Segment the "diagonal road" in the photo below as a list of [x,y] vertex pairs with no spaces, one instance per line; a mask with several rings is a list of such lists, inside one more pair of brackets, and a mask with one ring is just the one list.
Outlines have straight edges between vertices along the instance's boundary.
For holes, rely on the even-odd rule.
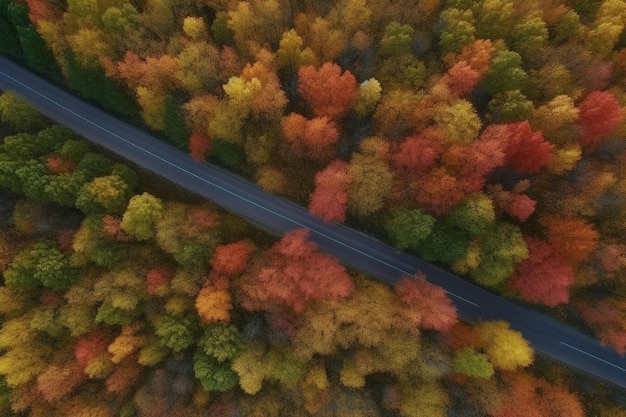
[[598,341],[543,315],[497,296],[443,270],[407,254],[399,253],[393,248],[373,238],[341,225],[327,224],[309,215],[305,209],[282,198],[266,193],[250,182],[214,166],[196,163],[186,154],[90,105],[0,56],[0,90],[11,90],[20,94],[51,119],[67,126],[90,140],[159,175],[183,187],[212,201],[226,209],[278,233],[283,234],[295,228],[309,229],[311,238],[324,250],[334,255],[345,264],[389,284],[397,282],[403,274],[411,275],[418,271],[425,273],[429,281],[444,288],[453,299],[461,318],[469,321],[500,319],[510,322],[512,327],[520,331],[537,352],[622,387],[626,388],[626,359],[609,347],[602,346]]

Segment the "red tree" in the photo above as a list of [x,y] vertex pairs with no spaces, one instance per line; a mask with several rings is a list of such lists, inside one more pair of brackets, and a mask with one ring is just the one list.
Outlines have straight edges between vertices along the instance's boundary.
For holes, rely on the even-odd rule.
[[488,186],[488,192],[497,206],[507,214],[523,222],[525,221],[534,213],[536,205],[536,201],[532,199],[528,196],[515,191],[508,191],[503,189],[502,185],[498,184]]
[[76,166],[76,164],[71,161],[69,161],[57,156],[49,156],[46,160],[46,167],[51,173],[56,175],[73,172]]
[[204,162],[206,158],[206,154],[210,151],[212,145],[210,139],[196,132],[195,132],[190,135],[188,145],[191,157],[198,162]]
[[348,196],[347,194],[350,181],[348,170],[348,165],[344,162],[339,160],[335,160],[326,168],[315,175],[315,189],[310,197],[309,212],[329,222],[339,222],[341,223],[345,221]]
[[448,147],[442,157],[442,162],[448,171],[454,173],[454,176],[459,179],[460,185],[464,192],[473,192],[481,190],[484,186],[486,181],[486,176],[495,168],[502,165],[505,159],[505,145],[502,141],[487,137],[482,137],[467,145],[462,145],[458,144]]
[[332,119],[339,118],[346,114],[352,106],[357,89],[356,79],[351,72],[346,71],[342,74],[341,67],[333,63],[327,62],[318,69],[310,65],[301,67],[298,73],[298,92],[304,99],[316,116],[321,117],[325,116]]
[[308,231],[304,229],[298,229],[288,233],[265,253],[265,259],[261,260],[244,275],[240,284],[241,306],[250,311],[259,310],[278,313],[282,313],[286,310],[298,313],[303,312],[311,301],[329,298],[339,298],[348,296],[352,293],[354,286],[346,270],[335,258],[317,251],[317,245],[308,240]]
[[456,309],[449,298],[448,298],[444,289],[428,283],[422,274],[418,274],[413,278],[406,276],[395,286],[395,290],[402,305],[403,310],[408,310],[408,317],[415,317],[410,313],[414,311],[419,312],[420,318],[420,323],[407,323],[410,325],[417,325],[421,328],[435,330],[443,332],[450,330],[457,322],[457,314]]
[[255,246],[250,242],[246,240],[242,240],[237,242],[218,246],[215,250],[211,261],[212,271],[214,274],[231,276],[243,272],[247,265],[249,257],[255,251]]
[[292,113],[283,119],[281,124],[282,132],[288,142],[291,149],[297,156],[311,158],[318,160],[327,160],[333,157],[335,152],[335,146],[339,139],[339,133],[334,122],[327,117],[317,117],[310,120],[297,113]]
[[102,330],[97,329],[78,339],[74,351],[76,361],[81,369],[83,369],[94,359],[103,354],[107,353],[107,348],[111,341],[109,336]]
[[624,114],[619,104],[611,92],[605,91],[594,91],[587,96],[578,106],[579,116],[577,123],[582,127],[583,134],[580,140],[581,145],[585,147],[592,147],[597,144],[617,127],[623,120]]
[[463,188],[463,184],[447,172],[445,168],[438,167],[414,180],[417,187],[416,200],[420,206],[431,213],[436,216],[441,216],[446,214],[462,200],[465,194]]
[[529,251],[529,257],[518,264],[514,273],[507,282],[510,287],[518,291],[524,300],[534,303],[539,303],[549,306],[555,306],[562,303],[567,303],[569,299],[569,288],[574,280],[574,271],[564,260],[555,253],[549,244],[540,239],[526,236],[525,241]]
[[552,151],[555,146],[544,140],[543,135],[540,131],[533,132],[528,121],[515,123],[495,125],[491,125],[486,128],[481,135],[481,139],[501,140],[505,143],[506,164],[516,170],[521,174],[531,174],[537,172],[551,161],[553,156]]
[[397,151],[392,155],[392,161],[396,169],[403,177],[411,179],[418,177],[423,173],[428,171],[434,168],[443,150],[440,142],[417,136],[412,136],[406,138],[398,147]]
[[153,295],[151,296],[163,295],[167,289],[174,272],[170,269],[166,267],[154,267],[147,273],[146,278],[146,285],[148,294]]
[[546,215],[538,220],[545,228],[547,239],[554,251],[560,255],[564,260],[572,265],[576,265],[585,260],[589,254],[597,248],[600,235],[593,225],[580,218],[568,216],[550,215]]
[[461,97],[466,95],[473,91],[480,78],[479,72],[473,68],[465,61],[461,61],[456,63],[453,67],[449,69],[447,73],[443,76],[442,80],[447,86],[451,94],[456,97]]
[[580,303],[579,309],[583,318],[594,330],[602,342],[611,345],[623,356],[626,352],[626,301],[618,298],[606,298],[601,301]]
[[524,372],[506,373],[504,379],[506,386],[505,392],[501,399],[500,405],[491,416],[496,417],[558,417],[562,416],[583,417],[584,413],[582,406],[576,395],[571,393],[565,388],[557,383],[553,383]]

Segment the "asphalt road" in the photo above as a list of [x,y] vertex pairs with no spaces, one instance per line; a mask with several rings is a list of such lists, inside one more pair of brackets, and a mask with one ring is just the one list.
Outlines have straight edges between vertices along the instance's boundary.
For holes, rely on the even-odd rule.
[[536,351],[575,368],[626,388],[626,359],[611,348],[603,346],[596,340],[541,314],[495,295],[449,273],[409,255],[397,252],[394,248],[361,233],[341,225],[327,224],[309,215],[305,209],[279,197],[266,193],[250,182],[217,167],[194,162],[188,155],[92,106],[45,81],[0,56],[0,90],[15,90],[51,119],[67,126],[90,140],[155,173],[193,192],[203,196],[230,211],[281,234],[296,228],[308,228],[311,237],[322,249],[334,255],[345,264],[389,284],[398,281],[403,274],[411,275],[418,271],[425,273],[429,281],[446,289],[457,307],[460,317],[469,321],[501,319],[510,322],[512,327],[520,331]]

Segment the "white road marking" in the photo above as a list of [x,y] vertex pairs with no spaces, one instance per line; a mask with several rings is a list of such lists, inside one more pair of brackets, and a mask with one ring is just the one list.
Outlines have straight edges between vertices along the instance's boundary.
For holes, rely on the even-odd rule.
[[467,299],[456,294],[446,290],[446,293],[454,297],[464,301],[477,307],[481,307],[479,305]]
[[577,351],[588,356],[607,364],[622,371],[626,372],[626,369],[621,367],[620,366],[605,360],[587,352],[562,341],[559,343],[569,348]]

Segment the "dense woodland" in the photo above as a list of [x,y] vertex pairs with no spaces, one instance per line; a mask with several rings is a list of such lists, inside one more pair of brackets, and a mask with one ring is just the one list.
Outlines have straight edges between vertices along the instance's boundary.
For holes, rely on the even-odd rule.
[[295,230],[279,239],[253,229],[249,224],[191,196],[183,199],[163,198],[143,189],[154,180],[98,152],[65,127],[53,125],[12,93],[0,95],[0,128],[4,134],[0,151],[0,264],[3,280],[0,290],[0,414],[17,416],[118,417],[212,416],[219,417],[337,417],[362,416],[444,417],[449,410],[457,416],[528,417],[626,417],[619,394],[535,355],[521,334],[500,321],[471,324],[458,322],[455,309],[443,290],[427,283],[423,276],[406,277],[393,288],[345,268],[332,257],[318,251],[304,230]]
[[[621,0],[336,0],[135,0],[0,0],[0,51],[129,120],[144,126],[200,161],[217,162],[252,179],[268,191],[287,196],[329,222],[344,222],[386,239],[398,247],[451,270],[501,294],[533,304],[592,333],[621,352],[626,352],[626,168],[624,109],[626,102],[626,3]],[[14,230],[4,238],[24,240],[24,254],[13,243],[5,245],[5,298],[20,301],[6,315],[24,321],[34,300],[55,293],[54,309],[69,306],[74,285],[94,300],[85,308],[97,312],[85,334],[58,323],[59,335],[37,328],[32,337],[92,337],[105,349],[120,335],[142,334],[143,346],[129,349],[137,379],[153,378],[150,390],[166,389],[153,379],[173,371],[161,362],[137,365],[143,347],[158,346],[166,359],[187,363],[201,344],[195,336],[211,323],[227,323],[231,314],[210,311],[232,305],[234,328],[242,334],[254,323],[256,336],[241,336],[256,343],[255,359],[276,356],[275,346],[308,361],[298,376],[255,375],[258,404],[279,414],[276,401],[288,386],[308,414],[344,415],[310,399],[319,397],[302,387],[310,372],[325,372],[327,384],[312,384],[334,400],[359,393],[352,401],[411,415],[411,407],[403,405],[416,389],[448,386],[451,366],[440,366],[436,377],[406,377],[378,367],[393,361],[373,359],[376,344],[357,334],[332,336],[335,350],[287,349],[281,342],[296,345],[311,308],[324,304],[325,320],[346,320],[333,307],[373,302],[367,291],[378,291],[400,309],[399,294],[347,272],[324,256],[306,261],[319,264],[314,268],[299,268],[309,244],[299,231],[270,246],[264,238],[247,242],[249,227],[212,208],[187,207],[145,194],[134,195],[138,177],[122,165],[103,160],[64,129],[49,126],[8,93],[0,97],[0,115],[7,131],[0,163],[0,185],[22,196],[6,215]],[[471,360],[497,368],[482,339],[451,323],[422,327],[442,334],[424,344],[460,358],[461,346],[472,346]],[[504,416],[494,405],[520,378],[504,373],[480,383],[464,384],[453,378],[465,390],[482,388],[494,395],[473,395],[485,402],[462,410]],[[98,381],[87,373],[64,371],[83,388],[49,398],[65,408],[65,396],[97,392],[119,364],[111,362]],[[158,335],[161,316],[174,314],[193,337],[176,350]],[[231,387],[241,382],[241,368],[232,367],[247,349],[208,360]],[[114,275],[89,291],[104,271],[128,271],[129,284],[120,277],[120,287],[140,292],[134,301],[112,301]],[[18,384],[0,367],[12,396],[43,399],[37,390],[40,369]],[[78,211],[77,225],[43,226],[48,203]],[[213,273],[217,248],[230,244],[242,268],[227,274]],[[152,249],[170,254],[172,265],[156,266],[158,274],[134,269],[129,260],[148,259]],[[186,396],[207,404],[241,403],[239,394],[202,397],[192,382]],[[290,294],[267,294],[244,279],[250,273],[278,282],[276,290],[290,288]],[[49,250],[61,264],[53,279],[31,264]],[[409,306],[422,317],[423,282],[411,281]],[[202,270],[186,290],[171,289],[180,269]],[[149,276],[167,283],[165,295],[153,294],[137,282]],[[434,402],[439,412],[462,396],[454,388]],[[213,299],[209,313],[197,308],[199,293]],[[346,382],[346,372],[360,375],[361,392]],[[184,221],[194,222],[208,230],[185,233]],[[138,404],[135,384],[121,402]],[[189,299],[173,310],[161,311],[183,295]],[[331,278],[333,283],[323,295],[317,285]],[[163,237],[171,226],[182,235]],[[402,314],[386,308],[392,322]],[[449,342],[450,331],[466,342]],[[542,410],[520,415],[556,415]],[[515,391],[521,406],[529,401]],[[180,222],[163,226],[165,217]],[[358,343],[369,353],[361,358]],[[308,275],[320,267],[326,274]],[[261,389],[259,379],[272,381]],[[128,408],[151,413],[137,405]]]
[[621,0],[481,0],[378,0],[311,1],[307,0],[138,0],[130,3],[122,0],[0,0],[0,50],[101,105],[149,128],[197,159],[218,162],[254,180],[266,190],[289,197],[329,222],[345,222],[389,240],[396,245],[502,294],[551,308],[622,352],[626,351],[626,242],[626,169],[623,137],[626,72],[626,4]]

